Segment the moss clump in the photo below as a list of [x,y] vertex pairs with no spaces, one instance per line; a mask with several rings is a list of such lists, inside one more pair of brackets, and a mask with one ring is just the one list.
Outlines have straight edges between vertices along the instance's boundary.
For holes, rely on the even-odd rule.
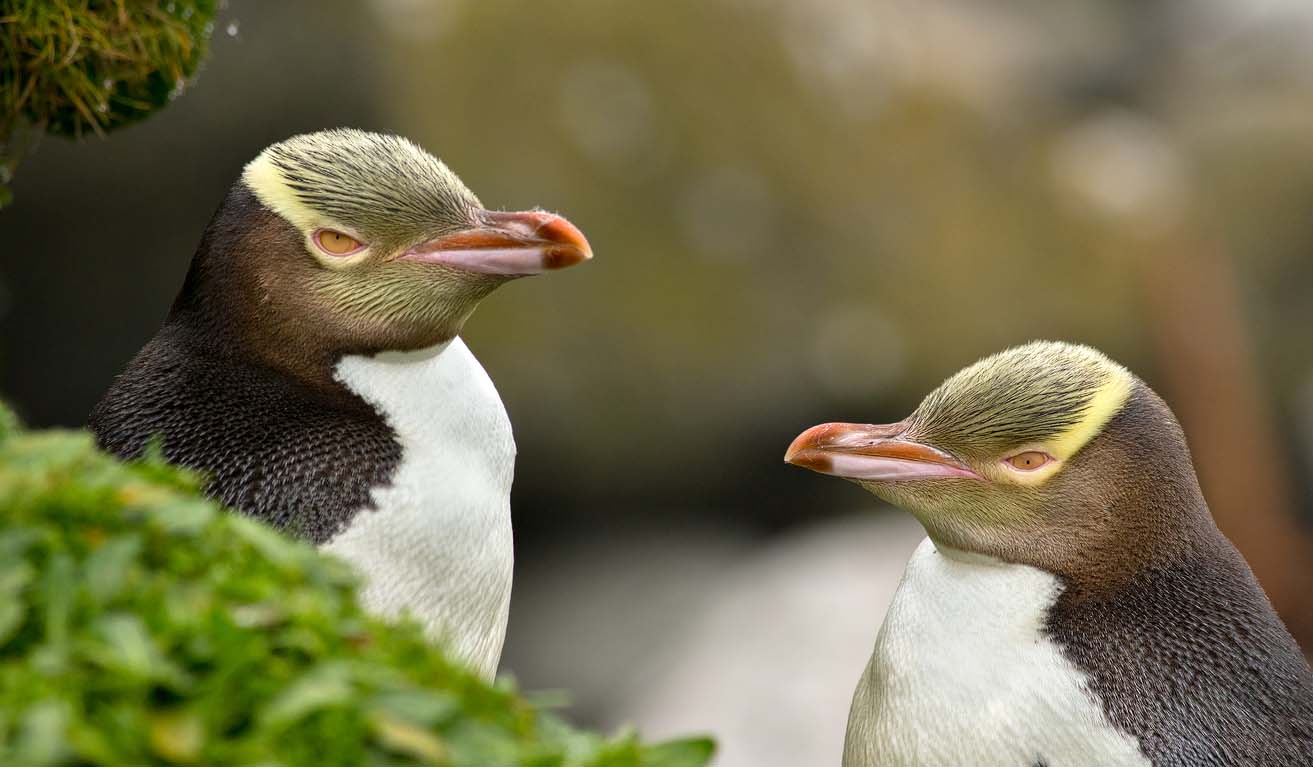
[[207,50],[216,11],[215,0],[0,0],[0,115],[20,115],[51,133],[77,137],[87,132],[102,133],[140,119],[167,104],[195,73]]
[[56,765],[279,765],[283,767],[442,765],[465,767],[702,767],[713,749],[704,739],[645,746],[630,733],[609,739],[571,729],[517,695],[509,683],[486,684],[433,649],[413,624],[383,624],[364,615],[355,603],[353,577],[347,567],[246,517],[226,513],[198,494],[196,479],[151,457],[126,465],[100,452],[84,432],[26,432],[0,407],[0,700],[0,765]]
[[22,157],[43,132],[78,137],[90,132],[98,135],[142,119],[161,108],[178,95],[198,69],[205,56],[214,25],[217,0],[0,0],[0,209],[11,201],[9,185]]

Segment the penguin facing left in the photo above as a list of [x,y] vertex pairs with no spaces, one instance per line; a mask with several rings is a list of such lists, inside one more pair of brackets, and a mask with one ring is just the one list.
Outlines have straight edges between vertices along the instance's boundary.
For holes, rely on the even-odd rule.
[[1167,767],[1271,767],[1313,763],[1313,673],[1238,551],[1215,526],[1197,481],[1184,434],[1168,406],[1144,382],[1097,350],[1070,344],[1038,341],[985,358],[947,379],[905,420],[887,425],[828,423],[806,430],[788,447],[786,462],[854,481],[878,497],[911,511],[929,535],[909,561],[852,700],[843,767],[1007,767],[1111,765]]
[[440,161],[404,137],[342,129],[300,135],[270,146],[246,166],[209,223],[164,326],[125,367],[88,420],[101,446],[127,459],[158,437],[166,460],[204,472],[207,493],[225,504],[308,540],[352,563],[363,577],[362,603],[384,617],[407,612],[484,677],[495,673],[505,633],[512,579],[513,547],[509,501],[515,450],[509,419],[491,380],[458,335],[481,299],[509,280],[579,264],[592,256],[586,237],[566,219],[546,212],[492,212]]

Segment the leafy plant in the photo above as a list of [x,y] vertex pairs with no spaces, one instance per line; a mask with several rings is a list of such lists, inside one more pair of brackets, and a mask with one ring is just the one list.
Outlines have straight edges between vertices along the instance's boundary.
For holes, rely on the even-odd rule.
[[573,729],[519,696],[508,679],[491,686],[445,658],[412,623],[386,624],[364,615],[355,603],[354,578],[347,566],[244,516],[227,513],[198,494],[196,478],[151,456],[125,464],[97,450],[86,432],[22,430],[9,411],[0,406],[0,764],[28,767],[40,765],[207,765],[356,766],[447,765],[453,767],[703,767],[714,747],[702,738],[646,746],[631,732],[608,738]]

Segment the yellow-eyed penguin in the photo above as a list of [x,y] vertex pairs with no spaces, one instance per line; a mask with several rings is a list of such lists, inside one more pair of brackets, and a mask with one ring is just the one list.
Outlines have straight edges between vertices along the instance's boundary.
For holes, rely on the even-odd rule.
[[134,358],[93,411],[89,424],[103,447],[124,457],[137,456],[150,439],[159,437],[165,458],[208,474],[207,492],[227,505],[299,535],[353,563],[364,577],[363,605],[382,616],[410,613],[485,677],[495,673],[505,633],[512,579],[513,549],[509,501],[515,449],[508,416],[489,377],[457,334],[480,300],[509,279],[574,265],[592,257],[588,242],[575,226],[553,213],[488,211],[444,164],[405,138],[346,129],[299,135],[268,147],[245,168],[210,222],[163,328]]
[[930,536],[914,553],[887,613],[851,706],[843,767],[951,766],[1078,767],[1111,765],[1200,766],[1313,764],[1313,677],[1299,648],[1273,610],[1240,554],[1214,525],[1195,476],[1184,434],[1167,405],[1137,377],[1092,348],[1039,341],[983,359],[946,380],[906,420],[888,425],[828,423],[804,431],[787,450],[786,462],[855,481],[875,495],[913,513]]

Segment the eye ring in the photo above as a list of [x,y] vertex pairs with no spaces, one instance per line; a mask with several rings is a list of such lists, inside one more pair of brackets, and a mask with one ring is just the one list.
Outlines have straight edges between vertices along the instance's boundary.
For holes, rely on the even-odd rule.
[[317,230],[310,237],[318,249],[330,256],[339,258],[353,255],[364,249],[366,245],[350,235],[334,229],[322,228]]
[[1032,450],[1018,453],[1003,460],[1013,469],[1022,472],[1032,472],[1052,462],[1053,457],[1041,451]]

